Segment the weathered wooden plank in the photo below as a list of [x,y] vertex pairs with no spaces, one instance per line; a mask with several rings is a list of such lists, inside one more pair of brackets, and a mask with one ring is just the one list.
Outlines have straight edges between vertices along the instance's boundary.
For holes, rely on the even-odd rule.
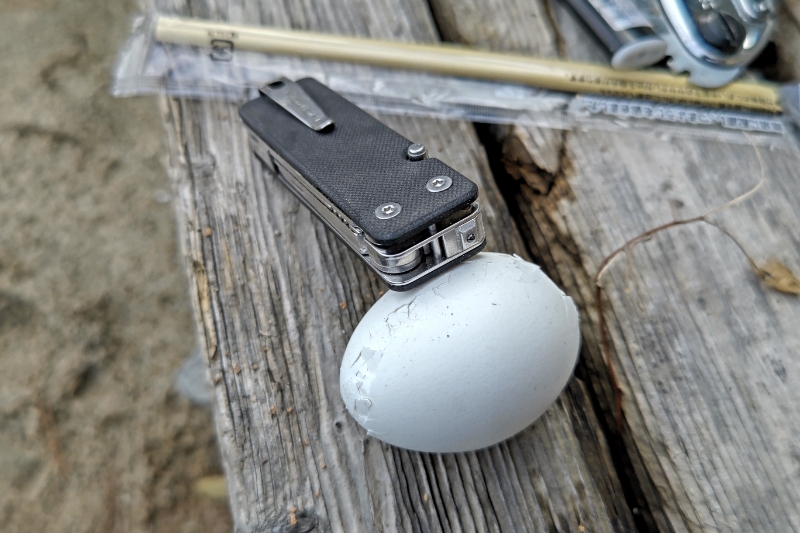
[[[759,282],[737,245],[717,228],[702,223],[669,230],[632,250],[603,277],[605,316],[610,325],[612,360],[623,395],[622,441],[634,491],[648,511],[647,524],[660,531],[793,531],[800,528],[798,439],[800,416],[797,411],[800,343],[800,302],[797,297],[775,292]],[[757,184],[761,173],[754,148],[620,133],[568,132],[557,143],[528,128],[497,129],[509,174],[521,180],[505,185],[516,199],[517,220],[535,258],[580,302],[586,347],[579,371],[597,394],[611,428],[616,427],[614,391],[601,353],[593,278],[604,257],[632,237],[673,219],[695,216],[723,204]],[[749,200],[712,218],[735,237],[758,263],[774,257],[800,273],[800,189],[797,185],[798,154],[791,151],[764,153],[766,185]],[[515,25],[521,5],[531,10],[530,1],[485,1],[468,13],[461,11],[461,3],[436,0],[434,12],[447,11],[445,36],[494,48],[550,53],[533,37],[524,48],[515,36],[506,43],[496,37]],[[549,9],[558,24],[564,54],[575,59],[591,59],[593,41],[567,11],[552,2]],[[783,44],[797,38],[795,22],[779,31]],[[559,155],[557,167],[540,163]]]
[[[319,224],[252,156],[234,104],[165,99],[161,102],[170,139],[172,179],[179,203],[177,211],[199,330],[206,345],[211,377],[214,382],[216,422],[229,486],[232,513],[238,531],[525,531],[631,531],[634,525],[587,393],[577,378],[537,424],[502,445],[475,453],[432,455],[398,450],[369,437],[347,415],[338,393],[338,364],[354,326],[384,289],[353,255]],[[192,2],[190,8],[178,0],[161,5],[183,14],[369,36],[433,41],[437,35],[426,4],[417,0],[349,1],[332,3]],[[483,149],[470,125],[460,122],[381,117],[408,137],[422,142],[437,156],[480,184],[490,249],[527,254],[494,182]]]
[[800,0],[784,0],[781,4],[779,14],[780,20],[772,40],[775,44],[776,54],[774,65],[768,64],[767,72],[772,77],[783,82],[796,82],[800,77],[800,58],[797,53],[800,48]]
[[[511,531],[520,529],[509,516],[522,512],[547,515],[547,520],[562,530],[571,530],[582,524],[628,524],[616,481],[608,474],[611,467],[584,391],[577,383],[544,418],[548,419],[514,440],[525,453],[500,456],[487,451],[467,455],[467,462],[454,462],[454,470],[441,481],[419,466],[419,461],[432,461],[433,457],[394,450],[364,436],[348,418],[338,399],[338,354],[342,353],[349,333],[382,288],[350,255],[266,174],[262,183],[244,184],[230,172],[232,183],[219,177],[234,166],[215,161],[186,137],[189,172],[176,180],[187,213],[198,212],[192,218],[194,281],[198,287],[197,302],[218,383],[217,394],[219,423],[227,465],[242,465],[233,471],[231,487],[238,524],[270,524],[270,510],[296,508],[315,514],[324,530],[328,529],[321,516],[327,514],[331,530],[437,530],[443,509],[448,522],[460,514],[442,502],[474,490],[481,506],[471,505],[471,515],[450,528],[467,530],[484,521],[495,526],[487,530]],[[174,105],[182,114],[207,106],[204,115],[214,117],[234,112],[223,104]],[[430,123],[426,129],[445,139],[463,126]],[[524,504],[514,498],[514,485],[526,484]],[[224,207],[219,198],[201,197],[203,188],[228,197]],[[237,267],[235,256],[255,257],[255,263]],[[184,132],[203,117],[185,119]],[[239,155],[245,156],[244,135],[240,133]],[[543,478],[538,487],[531,486],[530,476]],[[591,422],[582,427],[575,422],[588,416]],[[252,206],[245,196],[269,207]],[[320,490],[325,507],[313,497]],[[246,242],[260,232],[259,241]],[[365,523],[374,512],[374,523]]]

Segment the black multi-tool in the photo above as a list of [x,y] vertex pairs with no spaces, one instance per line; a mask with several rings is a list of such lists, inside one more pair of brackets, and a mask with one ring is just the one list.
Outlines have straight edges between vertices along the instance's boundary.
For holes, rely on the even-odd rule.
[[439,160],[428,158],[426,148],[405,138],[327,87],[311,78],[294,82],[284,78],[261,87],[260,97],[243,105],[238,111],[250,131],[250,142],[256,154],[283,183],[336,234],[393,290],[409,289],[476,254],[486,245],[480,205],[476,202],[479,189],[473,182]]

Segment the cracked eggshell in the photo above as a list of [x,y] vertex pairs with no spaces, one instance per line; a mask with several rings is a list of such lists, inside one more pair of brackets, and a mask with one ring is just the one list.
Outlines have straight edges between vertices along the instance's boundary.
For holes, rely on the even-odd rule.
[[482,253],[417,288],[404,292],[388,292],[370,309],[354,331],[344,355],[340,372],[340,390],[348,412],[373,436],[398,447],[427,452],[456,452],[485,448],[515,435],[536,420],[560,394],[575,367],[580,345],[579,319],[575,304],[536,265],[506,254]]

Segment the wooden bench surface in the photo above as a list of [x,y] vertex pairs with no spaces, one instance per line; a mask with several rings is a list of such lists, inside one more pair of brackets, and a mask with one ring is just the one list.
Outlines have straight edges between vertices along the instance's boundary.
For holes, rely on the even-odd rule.
[[[631,250],[602,277],[610,354],[622,400],[621,425],[615,405],[615,392],[601,348],[593,278],[605,256],[639,233],[674,219],[699,215],[743,193],[760,179],[759,159],[753,147],[605,132],[568,132],[519,127],[476,127],[464,122],[381,116],[383,121],[480,185],[490,250],[515,253],[539,263],[577,302],[582,312],[583,352],[576,375],[554,406],[527,431],[493,448],[465,454],[421,454],[395,448],[368,437],[347,414],[338,392],[339,362],[355,325],[386,288],[253,157],[234,103],[162,98],[162,109],[169,137],[171,176],[178,200],[177,215],[197,319],[214,384],[216,421],[236,531],[467,531],[790,531],[800,529],[800,300],[767,288],[753,273],[739,247],[719,229],[701,222],[668,230]],[[157,6],[183,15],[378,38],[431,42],[440,39],[543,56],[606,61],[607,56],[558,2],[530,0],[344,0],[302,1],[158,0]],[[766,183],[754,197],[712,217],[759,263],[773,257],[800,273],[800,186],[796,151],[763,153]],[[800,42],[796,22],[784,23],[777,39],[782,58]]]

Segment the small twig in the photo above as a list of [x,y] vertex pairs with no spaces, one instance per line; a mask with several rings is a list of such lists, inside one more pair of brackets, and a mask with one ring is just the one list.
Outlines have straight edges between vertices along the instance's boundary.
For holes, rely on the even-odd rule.
[[65,477],[67,473],[67,464],[52,407],[40,396],[36,401],[35,405],[38,415],[39,424],[47,447],[56,462],[58,473],[61,477]]
[[117,504],[117,486],[115,473],[113,467],[109,466],[105,475],[106,486],[105,489],[105,519],[97,523],[97,527],[96,531],[99,533],[112,533],[117,530],[116,523],[118,507]]
[[602,302],[602,289],[601,278],[623,252],[627,255],[635,246],[668,229],[698,222],[705,222],[719,229],[726,235],[732,239],[743,253],[752,267],[757,273],[761,271],[740,243],[731,234],[716,223],[709,220],[712,215],[729,208],[743,201],[753,195],[762,187],[766,180],[764,161],[756,145],[751,141],[760,165],[761,179],[752,188],[728,202],[697,216],[684,219],[677,219],[650,229],[632,238],[606,256],[601,263],[593,280],[596,288],[595,296],[598,313],[598,326],[600,330],[601,350],[603,359],[609,370],[609,377],[614,390],[615,413],[618,431],[622,432],[622,391],[617,380],[615,368],[612,361],[609,335]]

